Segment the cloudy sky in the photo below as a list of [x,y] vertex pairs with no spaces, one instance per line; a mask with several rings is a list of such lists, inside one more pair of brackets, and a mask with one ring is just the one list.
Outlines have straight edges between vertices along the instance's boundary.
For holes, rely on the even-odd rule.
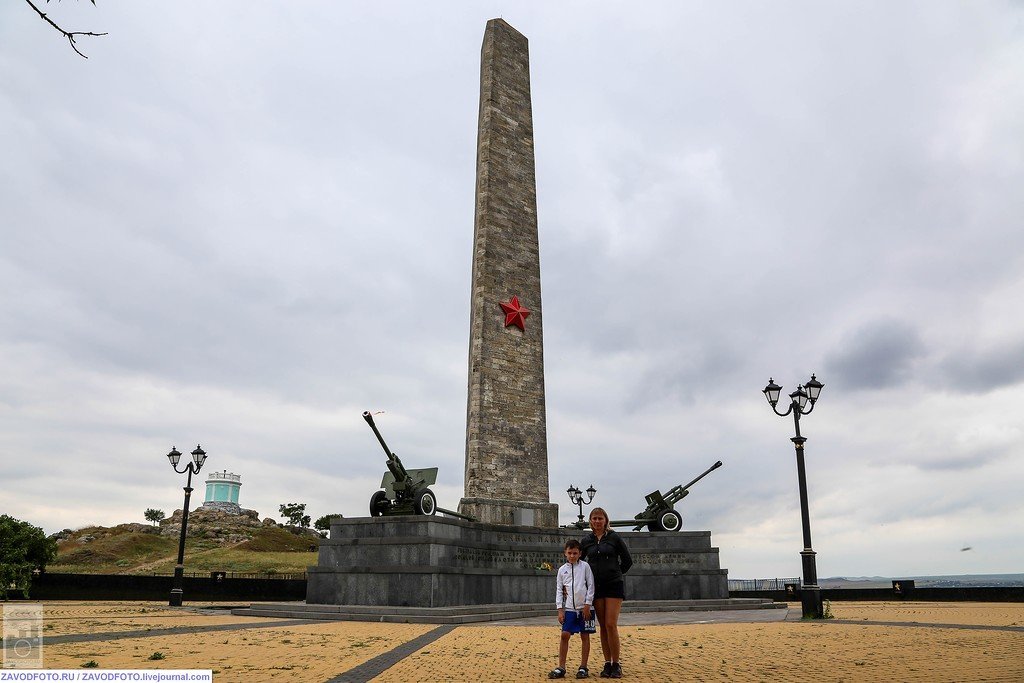
[[0,17],[0,511],[53,530],[142,520],[144,508],[179,509],[184,477],[172,473],[164,454],[204,445],[207,468],[242,474],[241,504],[275,518],[280,503],[305,502],[311,515],[362,516],[384,468],[383,455],[359,414],[367,408],[408,467],[439,465],[438,503],[455,508],[462,493],[479,52],[486,20],[501,15],[530,39],[543,287],[551,496],[566,523],[575,517],[564,489],[593,484],[613,517],[633,517],[649,491],[687,481],[719,459],[725,463],[678,505],[688,529],[710,529],[732,578],[798,576],[802,542],[791,420],[775,417],[760,392],[771,376],[789,392],[814,372],[826,385],[817,407],[804,421],[813,536],[820,576],[1024,572],[1024,317],[1024,5],[1018,2],[821,3],[397,2],[100,2],[45,5],[64,28],[110,34],[79,39],[83,60],[23,2],[4,2]]

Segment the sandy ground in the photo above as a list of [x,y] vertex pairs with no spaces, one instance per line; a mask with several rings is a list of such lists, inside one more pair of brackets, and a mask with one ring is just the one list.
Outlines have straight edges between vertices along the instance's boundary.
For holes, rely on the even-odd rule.
[[[304,626],[250,629],[196,634],[123,639],[115,641],[45,645],[44,664],[46,668],[78,669],[85,662],[96,661],[100,669],[138,669],[159,668],[182,669],[213,669],[216,683],[234,681],[252,683],[268,680],[306,682],[325,681],[433,628],[429,625],[387,624],[351,622],[325,622]],[[158,652],[164,656],[159,660],[148,659]]]
[[[267,620],[257,617],[237,617],[230,615],[229,610],[215,609],[216,603],[192,603],[189,611],[169,608],[166,602],[137,602],[133,603],[102,601],[88,602],[59,601],[48,601],[44,603],[44,636],[51,636],[81,633],[106,633],[126,631],[158,630],[177,627],[221,624],[260,623]],[[212,608],[202,614],[191,610],[206,606]]]
[[[940,681],[1024,681],[1024,634],[940,629],[784,622],[768,624],[703,624],[621,628],[623,668],[627,679],[649,681]],[[479,681],[538,680],[557,663],[555,629],[529,627],[498,627],[491,629],[458,629],[383,673],[376,681]],[[592,646],[591,668],[599,671],[602,661],[596,639]],[[579,664],[579,642],[570,645],[570,667]]]
[[[1001,681],[1024,681],[1024,630],[997,630],[1024,625],[1024,603],[847,603],[832,603],[836,621],[806,622],[793,619],[800,607],[791,604],[790,621],[626,626],[622,628],[624,678],[639,681]],[[429,625],[388,624],[357,622],[321,622],[307,625],[273,626],[277,620],[230,616],[200,609],[172,609],[157,603],[44,603],[46,634],[124,632],[128,624],[140,630],[151,628],[153,635],[76,643],[51,643],[44,646],[45,667],[78,669],[84,662],[95,661],[100,668],[213,668],[217,683],[264,681],[326,681],[436,627]],[[557,627],[553,625],[458,627],[389,668],[374,681],[541,681],[557,662]],[[241,629],[192,634],[156,635],[161,627],[239,624]],[[598,639],[593,639],[591,665],[595,677],[602,664]],[[575,638],[570,648],[569,666],[578,664],[580,642]],[[982,629],[933,627],[927,624],[955,624],[987,627]],[[864,621],[899,623],[893,626],[858,623]],[[163,659],[149,659],[158,652]]]
[[[1024,627],[1024,605],[1017,603],[939,603],[917,602],[832,602],[831,607],[833,615],[838,619],[842,619],[902,622],[916,622],[929,624],[942,623]],[[799,610],[799,605],[790,605],[794,609]]]

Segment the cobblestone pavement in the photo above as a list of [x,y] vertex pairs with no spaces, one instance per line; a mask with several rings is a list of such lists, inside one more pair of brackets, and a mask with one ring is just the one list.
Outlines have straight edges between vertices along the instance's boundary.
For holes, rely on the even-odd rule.
[[[61,624],[45,631],[44,663],[47,668],[75,668],[94,660],[100,668],[213,668],[218,683],[278,680],[322,683],[356,681],[541,681],[556,664],[558,630],[554,618],[461,627],[357,622],[318,622],[229,616],[204,605],[173,609],[156,603],[44,603],[44,625]],[[799,621],[799,604],[788,610],[625,614],[621,626],[624,678],[639,681],[976,681],[1024,681],[1024,603],[967,603],[832,603],[835,620],[815,622]],[[596,673],[603,663],[597,637],[593,638],[591,668]],[[575,637],[570,648],[570,675],[578,663],[579,641]],[[159,652],[163,659],[149,659]]]
[[[634,625],[697,624],[701,623],[762,622],[783,621],[793,616],[793,610],[775,609],[756,610],[691,611],[669,612],[641,612],[620,614],[619,626]],[[503,626],[549,626],[554,624],[554,615],[547,617],[534,617],[512,620],[504,620],[499,623]],[[483,622],[466,626],[493,627],[494,623]],[[795,613],[799,619],[800,612],[798,608]]]
[[155,602],[69,601],[45,601],[46,636],[87,633],[156,630],[198,625],[225,624],[237,624],[242,620],[249,623],[258,623],[266,620],[259,617],[235,617],[226,609],[218,607],[218,603],[201,602],[193,603],[185,610],[168,608],[166,601]]

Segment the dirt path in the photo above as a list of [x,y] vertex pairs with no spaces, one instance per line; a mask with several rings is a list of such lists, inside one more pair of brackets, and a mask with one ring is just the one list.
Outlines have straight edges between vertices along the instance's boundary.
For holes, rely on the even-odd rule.
[[[150,570],[167,562],[176,563],[177,557],[177,551],[172,555],[126,569],[117,573],[122,575],[135,574],[141,572]],[[236,543],[215,547],[187,554],[186,559],[192,558],[192,559],[217,550],[234,549],[251,539],[247,539]]]

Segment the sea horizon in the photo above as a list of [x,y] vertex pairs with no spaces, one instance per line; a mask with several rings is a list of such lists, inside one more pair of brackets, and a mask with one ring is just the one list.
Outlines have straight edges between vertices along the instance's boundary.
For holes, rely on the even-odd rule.
[[[834,576],[819,579],[819,586],[824,589],[829,588],[869,588],[890,587],[893,580],[905,581],[912,580],[917,588],[930,587],[993,587],[1024,586],[1024,573],[992,573],[990,574],[959,574],[925,575],[904,574],[888,576],[884,575],[860,576]],[[729,579],[730,581],[757,582],[799,583],[799,577],[779,578],[743,579]]]

